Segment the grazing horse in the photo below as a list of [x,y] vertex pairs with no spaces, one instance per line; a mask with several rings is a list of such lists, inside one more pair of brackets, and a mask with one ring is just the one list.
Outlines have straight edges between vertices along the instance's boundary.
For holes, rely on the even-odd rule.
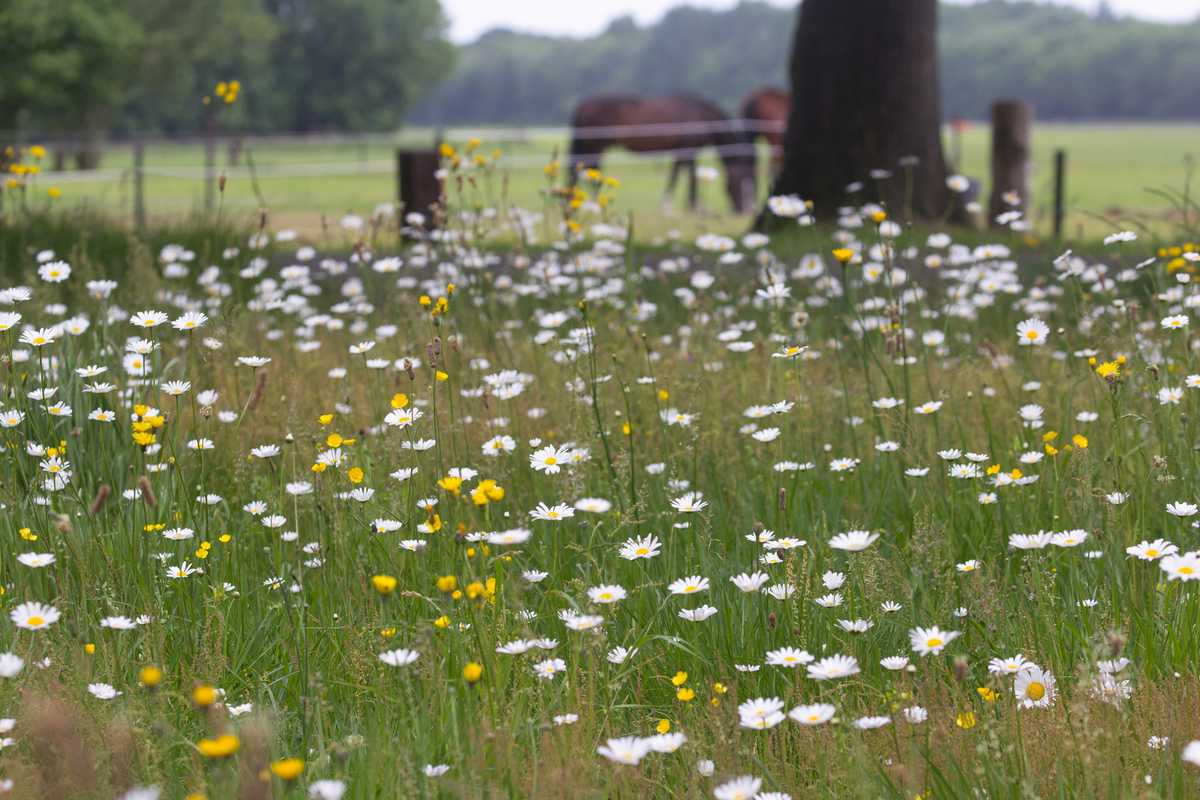
[[786,90],[770,87],[764,87],[752,91],[743,98],[739,106],[739,116],[746,121],[764,123],[778,123],[778,130],[768,124],[760,129],[752,125],[748,125],[751,142],[761,136],[772,146],[772,173],[777,174],[782,170],[784,128],[787,124],[791,106],[791,96]]
[[717,147],[726,169],[726,187],[735,211],[742,212],[753,208],[755,196],[755,162],[752,143],[747,135],[718,109],[704,100],[689,95],[672,95],[657,97],[622,96],[596,96],[583,101],[576,110],[573,123],[574,133],[571,150],[572,181],[578,166],[598,167],[603,152],[611,147],[620,145],[634,152],[671,152],[676,157],[663,201],[668,204],[681,168],[687,168],[689,177],[689,205],[694,210],[697,202],[695,159],[701,149],[709,144]]

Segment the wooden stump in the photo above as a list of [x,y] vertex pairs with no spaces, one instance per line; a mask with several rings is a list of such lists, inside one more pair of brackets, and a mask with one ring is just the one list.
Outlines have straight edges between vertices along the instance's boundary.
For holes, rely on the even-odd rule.
[[[1032,187],[1030,167],[1030,135],[1033,112],[1032,102],[1020,100],[1000,100],[992,104],[992,190],[989,206],[989,224],[995,226],[997,216],[1015,210],[1023,213],[1022,219],[1028,219]],[[1008,203],[1003,196],[1013,192],[1019,196],[1016,204]]]
[[433,225],[433,216],[429,207],[438,203],[441,192],[441,186],[436,174],[441,165],[439,152],[435,150],[398,150],[397,155],[397,170],[399,199],[404,205],[405,213],[415,212],[425,216],[427,227]]

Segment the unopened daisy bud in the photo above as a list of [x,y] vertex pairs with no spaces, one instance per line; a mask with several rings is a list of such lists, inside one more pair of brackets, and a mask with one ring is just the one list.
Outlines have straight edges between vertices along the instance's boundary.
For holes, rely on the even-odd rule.
[[765,526],[761,521],[757,521],[752,525],[752,530],[756,537],[760,536],[765,530]]
[[90,511],[93,515],[97,515],[102,511],[107,500],[111,493],[111,486],[105,484],[100,487],[90,506]]
[[446,594],[452,593],[456,587],[456,577],[451,575],[440,577],[437,581],[437,586],[439,590]]
[[153,491],[148,477],[144,475],[140,475],[137,480],[138,487],[141,493],[142,499],[149,506],[154,508],[157,504],[157,499]]
[[264,396],[268,373],[265,369],[259,371],[257,377],[256,384],[248,403],[248,408],[255,411]]

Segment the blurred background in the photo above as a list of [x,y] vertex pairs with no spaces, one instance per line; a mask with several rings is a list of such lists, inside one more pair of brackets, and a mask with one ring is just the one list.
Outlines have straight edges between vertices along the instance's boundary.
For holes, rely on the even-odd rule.
[[[505,199],[532,206],[545,180],[543,166],[569,146],[571,114],[582,98],[599,93],[697,94],[733,116],[743,95],[760,86],[786,87],[797,14],[795,3],[589,0],[202,0],[6,0],[0,11],[0,142],[17,150],[37,146],[46,149],[28,180],[40,202],[91,206],[126,218],[134,214],[136,173],[140,174],[146,214],[162,220],[212,210],[214,170],[227,173],[222,212],[250,216],[266,203],[276,226],[311,232],[347,212],[361,213],[397,197],[396,150],[478,138],[483,152],[501,151]],[[1045,3],[989,1],[942,3],[937,30],[943,146],[948,167],[977,181],[981,198],[989,191],[990,103],[1001,97],[1032,102],[1030,222],[1037,233],[1050,226],[1054,152],[1066,151],[1065,227],[1073,236],[1108,229],[1119,219],[1151,220],[1168,211],[1168,200],[1148,189],[1183,186],[1200,129],[1200,0]],[[619,180],[618,205],[655,231],[690,224],[681,182],[673,209],[660,202],[672,160],[666,155],[639,155],[617,150],[605,155],[604,171]],[[706,227],[746,228],[722,190],[701,185],[700,208]],[[769,147],[761,142],[759,201],[768,193]],[[714,152],[699,163],[720,165]]]

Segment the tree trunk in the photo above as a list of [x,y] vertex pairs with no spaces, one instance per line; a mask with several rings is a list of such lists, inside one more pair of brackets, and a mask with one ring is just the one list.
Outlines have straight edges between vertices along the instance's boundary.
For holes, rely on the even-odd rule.
[[[838,207],[854,203],[854,194],[846,192],[849,184],[862,183],[861,199],[885,203],[892,218],[938,220],[954,201],[957,214],[961,205],[946,187],[946,168],[941,147],[936,37],[937,0],[802,0],[790,66],[793,100],[784,146],[784,167],[775,187],[775,194],[795,194],[813,202],[818,219],[832,219]],[[891,174],[890,179],[879,178],[880,170]]]
[[997,226],[996,218],[1005,212],[1019,211],[1027,221],[1031,196],[1030,149],[1030,132],[1034,109],[1030,102],[1021,100],[1003,100],[992,103],[992,190],[989,206],[989,219],[992,226]]

